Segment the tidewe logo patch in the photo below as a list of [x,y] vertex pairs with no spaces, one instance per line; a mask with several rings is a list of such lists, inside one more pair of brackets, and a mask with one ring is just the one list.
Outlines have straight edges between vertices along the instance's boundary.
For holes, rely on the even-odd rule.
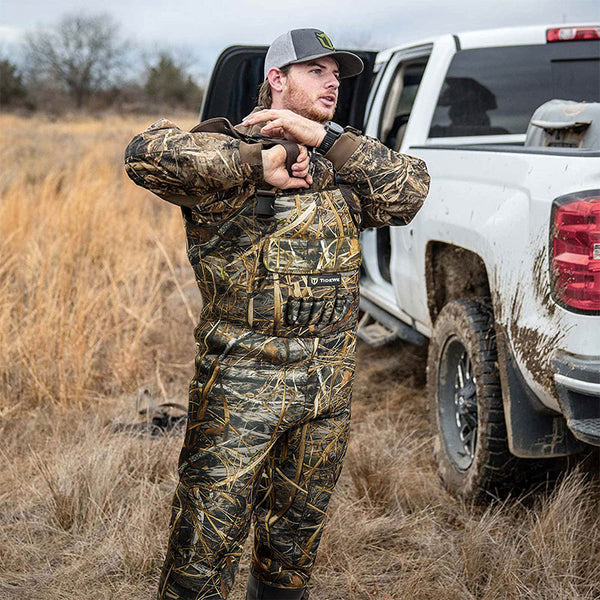
[[310,275],[308,278],[309,285],[312,287],[319,286],[338,286],[341,282],[341,274],[327,274],[325,275]]
[[327,34],[323,33],[315,33],[316,36],[321,45],[325,48],[329,50],[334,50],[334,48],[333,44]]

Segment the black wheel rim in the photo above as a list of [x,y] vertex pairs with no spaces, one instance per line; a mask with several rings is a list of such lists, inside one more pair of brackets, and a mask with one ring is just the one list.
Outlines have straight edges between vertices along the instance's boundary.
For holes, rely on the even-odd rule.
[[438,387],[438,403],[441,434],[449,457],[457,470],[466,471],[471,465],[474,458],[477,440],[477,406],[476,381],[473,372],[471,360],[463,343],[458,338],[454,337],[448,340],[443,349],[440,364]]

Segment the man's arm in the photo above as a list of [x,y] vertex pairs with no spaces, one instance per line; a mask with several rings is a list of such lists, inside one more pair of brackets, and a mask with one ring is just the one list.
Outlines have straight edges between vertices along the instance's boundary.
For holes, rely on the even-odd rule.
[[363,227],[379,227],[389,225],[405,225],[411,221],[422,205],[428,193],[430,179],[424,160],[395,152],[376,139],[346,131],[334,144],[325,157],[330,160],[339,176],[352,187],[359,197],[363,219]]
[[261,147],[247,144],[221,134],[195,133],[184,132],[169,120],[163,119],[153,124],[132,139],[125,152],[125,168],[130,178],[136,183],[164,199],[179,205],[206,207],[213,201],[216,193],[232,188],[255,184],[263,180]]
[[191,133],[183,131],[167,119],[161,119],[132,139],[125,152],[125,168],[130,178],[137,184],[147,189],[164,199],[175,204],[207,210],[221,200],[220,193],[230,191],[232,196],[247,197],[256,186],[267,184],[284,189],[294,187],[307,187],[311,181],[308,172],[308,156],[305,147],[301,147],[301,152],[292,168],[295,177],[290,177],[285,167],[285,150],[280,145],[263,151],[261,144],[249,144],[226,135],[214,133]]
[[[333,165],[339,176],[350,185],[359,197],[363,218],[363,227],[378,227],[388,225],[404,225],[411,221],[422,205],[427,195],[430,180],[425,163],[420,159],[395,152],[383,145],[379,140],[348,131],[339,137],[325,156]],[[263,133],[282,136],[302,144],[318,146],[326,135],[324,126],[289,110],[269,109],[249,114],[242,124],[249,125],[267,123],[262,129]]]

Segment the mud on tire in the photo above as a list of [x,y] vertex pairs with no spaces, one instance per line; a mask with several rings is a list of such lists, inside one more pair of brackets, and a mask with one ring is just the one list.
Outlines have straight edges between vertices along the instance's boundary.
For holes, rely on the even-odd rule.
[[457,496],[481,501],[504,495],[514,482],[513,476],[517,460],[509,451],[498,368],[493,315],[491,308],[481,302],[469,299],[452,301],[443,308],[435,322],[428,350],[427,381],[431,430],[434,437],[434,450],[440,476],[446,487]]

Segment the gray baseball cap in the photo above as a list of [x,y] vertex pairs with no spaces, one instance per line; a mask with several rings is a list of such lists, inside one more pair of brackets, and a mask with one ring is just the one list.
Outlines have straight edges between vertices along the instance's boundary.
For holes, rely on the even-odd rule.
[[280,68],[292,64],[304,62],[326,56],[334,58],[338,64],[341,78],[350,77],[361,73],[364,67],[363,62],[357,55],[344,51],[336,51],[329,37],[323,32],[317,29],[305,28],[289,31],[275,39],[267,51],[264,68],[264,74],[265,80],[270,69],[274,67]]

